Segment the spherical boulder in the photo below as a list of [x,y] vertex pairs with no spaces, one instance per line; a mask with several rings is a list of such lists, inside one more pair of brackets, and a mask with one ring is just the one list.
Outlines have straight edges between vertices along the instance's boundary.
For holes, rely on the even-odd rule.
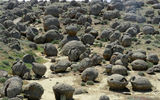
[[59,42],[59,47],[61,47],[61,48],[67,43],[73,40],[80,41],[80,40],[77,36],[73,36],[68,35],[64,36],[64,37],[60,43]]
[[103,15],[103,19],[105,20],[108,19],[106,20],[111,20],[117,18],[119,18],[121,16],[118,10],[113,10],[115,11],[110,10],[112,11],[105,11]]
[[91,5],[90,10],[90,14],[93,15],[98,16],[103,8],[103,6],[98,3],[97,4]]
[[131,56],[131,60],[133,61],[138,59],[145,60],[146,60],[146,55],[144,53],[138,52],[133,52],[133,54]]
[[84,80],[85,82],[88,81],[95,81],[95,80],[98,76],[98,71],[94,68],[88,68],[83,71],[81,77],[83,82]]
[[119,65],[114,65],[112,68],[112,74],[114,74],[127,75],[128,73],[127,72],[127,68],[125,66]]
[[116,52],[111,56],[110,60],[110,64],[113,64],[114,65],[116,61],[122,58],[123,54]]
[[42,95],[43,95],[44,91],[43,87],[38,83],[34,82],[35,83],[31,83],[25,86],[23,90],[24,96],[31,100],[40,100]]
[[136,36],[138,33],[138,29],[136,29],[136,28],[132,26],[133,27],[131,27],[126,30],[126,34],[132,37]]
[[53,89],[55,96],[56,100],[61,100],[65,98],[67,100],[72,100],[73,98],[73,94],[75,90],[73,87],[67,84],[63,83],[57,83],[54,87],[53,85]]
[[101,63],[103,59],[101,56],[95,53],[93,54],[92,54],[90,58],[91,58],[92,64],[94,66],[101,64]]
[[22,77],[23,77],[23,76],[25,73],[27,69],[27,68],[24,63],[24,62],[20,60],[21,61],[17,61],[17,62],[13,64],[12,69],[12,74],[15,75]]
[[117,39],[118,41],[121,36],[121,33],[117,31],[115,32],[114,33],[110,35],[109,40],[112,42],[116,41]]
[[116,52],[123,53],[124,49],[124,47],[120,45],[114,44],[113,42],[112,51],[114,54]]
[[158,55],[156,54],[149,54],[147,58],[148,61],[154,64],[158,64],[159,60]]
[[40,34],[38,36],[37,34],[34,38],[34,42],[38,44],[42,44],[45,43],[46,39],[44,35]]
[[125,35],[121,38],[121,42],[124,47],[128,47],[131,46],[132,42],[132,40],[130,36],[129,35]]
[[44,28],[45,31],[52,29],[53,28],[49,28],[53,26],[54,26],[58,28],[60,27],[60,24],[58,19],[53,17],[54,18],[49,18],[43,21],[45,22],[43,24]]
[[57,40],[61,40],[63,37],[60,33],[52,29],[52,30],[47,31],[44,35],[45,39],[46,44],[47,43]]
[[67,60],[62,60],[58,61],[58,63],[54,65],[53,63],[50,67],[50,70],[56,72],[54,73],[65,72],[67,68],[71,66],[71,62]]
[[71,36],[75,36],[76,35],[78,31],[78,27],[74,25],[70,25],[66,27],[66,33]]
[[82,72],[83,71],[88,68],[92,66],[92,60],[89,58],[85,58],[81,60],[78,64],[78,71]]
[[133,70],[138,70],[142,71],[143,70],[147,70],[148,68],[148,63],[143,60],[139,59],[135,60],[131,63],[131,65]]
[[55,17],[59,17],[59,10],[57,6],[51,5],[52,6],[48,6],[45,10],[45,15],[51,15]]
[[95,38],[94,36],[88,33],[84,34],[81,38],[81,40],[84,44],[88,44],[93,45]]
[[42,77],[45,73],[47,69],[45,65],[37,63],[32,63],[32,69],[34,73],[35,73],[37,77]]
[[11,98],[15,97],[21,93],[22,89],[22,87],[23,83],[21,78],[17,77],[12,77],[10,78],[5,82],[3,87],[2,90],[3,95],[7,97]]
[[112,55],[112,49],[110,48],[105,48],[104,52],[103,53],[103,58],[106,60],[110,60],[110,59]]
[[105,40],[105,41],[109,40],[110,35],[114,32],[110,29],[105,29],[107,30],[103,30],[99,36],[99,37],[101,40]]
[[23,62],[28,63],[36,62],[35,61],[35,59],[33,55],[27,54],[23,56]]
[[35,36],[38,35],[38,30],[36,28],[32,27],[28,27],[26,31],[26,36],[28,40],[33,41]]
[[108,96],[107,95],[104,95],[100,96],[99,100],[110,100]]
[[119,74],[114,74],[110,76],[109,76],[107,81],[110,88],[111,89],[116,90],[120,90],[125,89],[128,83],[128,82],[125,77]]
[[3,22],[3,25],[6,27],[4,28],[8,28],[12,26],[16,26],[15,25],[12,20],[7,20]]
[[88,15],[81,15],[78,19],[77,23],[81,25],[85,25],[88,24],[87,27],[89,24],[89,27],[91,23],[92,25],[92,18]]
[[109,64],[105,66],[105,71],[107,74],[111,74],[112,69],[113,65],[111,64]]
[[51,43],[47,43],[46,45],[45,43],[44,49],[44,53],[48,56],[57,56],[58,52],[57,48]]
[[144,77],[140,76],[133,76],[130,81],[131,81],[132,86],[133,90],[138,91],[144,91],[151,90],[152,86],[152,85],[149,80]]
[[77,50],[79,53],[79,55],[83,53],[86,49],[84,44],[83,43],[79,41],[74,40],[72,41],[71,41],[65,44],[63,47],[61,52],[63,53],[61,54],[68,56],[70,51],[73,50]]
[[147,35],[148,34],[154,34],[155,30],[153,26],[149,25],[145,25],[143,28],[143,33]]

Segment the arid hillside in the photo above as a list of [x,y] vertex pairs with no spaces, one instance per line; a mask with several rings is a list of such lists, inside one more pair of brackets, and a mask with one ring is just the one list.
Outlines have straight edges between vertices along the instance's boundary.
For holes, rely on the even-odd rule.
[[160,56],[160,0],[112,0],[108,2],[101,0],[95,0],[91,1],[87,0],[81,1],[52,0],[48,1],[44,0],[39,0],[21,1],[16,0],[2,1],[0,0],[0,100],[160,100],[160,62],[159,64]]

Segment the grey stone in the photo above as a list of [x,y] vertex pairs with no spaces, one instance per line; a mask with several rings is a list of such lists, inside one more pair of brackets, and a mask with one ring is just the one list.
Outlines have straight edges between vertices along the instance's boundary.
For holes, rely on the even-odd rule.
[[95,80],[98,76],[98,71],[94,68],[88,68],[83,71],[81,77],[83,82],[84,80],[85,82],[88,81],[95,81]]

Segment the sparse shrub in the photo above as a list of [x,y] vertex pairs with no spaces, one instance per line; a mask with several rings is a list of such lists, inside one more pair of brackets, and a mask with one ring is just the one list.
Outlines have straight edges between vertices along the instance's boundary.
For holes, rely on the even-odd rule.
[[103,25],[107,24],[109,22],[106,20],[104,20],[100,23]]
[[160,35],[155,35],[155,39],[160,41]]
[[81,86],[86,86],[85,82],[83,82],[82,81]]
[[104,64],[107,62],[104,60],[101,62]]
[[27,52],[26,50],[26,53],[31,55],[36,56],[36,55],[32,50],[28,50]]
[[146,34],[148,35],[144,35],[142,38],[145,40],[152,39],[152,35]]
[[143,76],[144,76],[146,75],[142,72],[138,72],[138,75]]
[[1,100],[10,100],[6,97],[5,97]]
[[157,40],[152,41],[156,44],[160,44],[160,41],[158,40]]
[[92,81],[87,81],[87,83],[86,81],[87,85],[94,85],[94,82]]
[[0,77],[0,83],[4,83],[7,79],[4,77]]
[[55,44],[59,44],[60,40],[54,40],[50,43]]
[[99,39],[103,42],[107,42],[109,40],[105,39]]
[[95,42],[94,47],[101,47],[99,48],[103,47],[103,44],[101,43],[96,43]]
[[9,66],[9,64],[10,66],[9,61],[5,60],[1,62],[3,63],[3,64],[7,66]]
[[37,23],[41,23],[41,20],[39,19],[36,20]]
[[148,65],[148,69],[149,68],[153,67],[153,63],[152,63],[148,61],[147,60]]
[[96,16],[94,16],[94,19],[98,19],[98,17]]
[[139,40],[135,37],[132,37],[132,41],[134,41],[135,42]]
[[32,64],[28,63],[26,63],[24,64],[28,67],[26,68],[32,69]]
[[73,72],[77,72],[79,70],[77,68],[73,68],[72,70]]

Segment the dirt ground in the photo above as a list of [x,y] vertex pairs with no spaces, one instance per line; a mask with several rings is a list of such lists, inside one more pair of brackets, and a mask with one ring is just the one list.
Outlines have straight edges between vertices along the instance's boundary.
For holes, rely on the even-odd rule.
[[[76,88],[74,89],[80,88],[84,89],[88,91],[89,92],[85,94],[75,95],[73,96],[74,100],[99,100],[99,97],[104,94],[110,97],[110,100],[160,100],[160,80],[160,73],[158,73],[154,75],[149,75],[145,74],[146,76],[151,82],[153,86],[152,91],[146,92],[138,92],[132,91],[130,82],[127,86],[128,90],[124,91],[116,92],[118,91],[113,91],[109,90],[109,86],[107,84],[107,79],[108,75],[106,75],[103,73],[105,69],[104,70],[103,65],[101,66],[96,66],[95,68],[98,70],[99,74],[97,81],[94,85],[91,85],[81,86],[81,78],[80,73],[68,72],[70,73],[53,74],[50,70],[50,65],[53,63],[51,63],[49,58],[46,58],[40,54],[37,55],[44,57],[47,61],[47,62],[43,64],[47,67],[47,71],[44,78],[43,78],[39,80],[34,80],[28,81],[29,83],[36,82],[37,82],[42,85],[44,89],[44,93],[42,96],[41,100],[55,100],[54,93],[52,89],[53,86],[58,82],[66,83],[71,85]],[[135,75],[139,72],[129,71],[129,75],[126,78],[129,80],[131,76]],[[60,57],[60,56],[56,58],[56,60],[63,59],[67,59],[67,57]],[[94,49],[96,51],[99,49],[97,48],[96,50]]]

